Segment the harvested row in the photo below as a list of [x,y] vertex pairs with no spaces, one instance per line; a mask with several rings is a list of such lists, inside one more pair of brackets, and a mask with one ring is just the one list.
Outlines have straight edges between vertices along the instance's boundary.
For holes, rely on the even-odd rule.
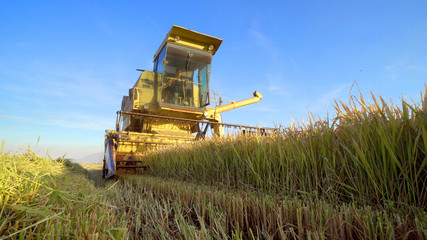
[[394,239],[422,239],[425,235],[425,218],[413,220],[396,215],[390,215],[384,210],[375,210],[370,207],[359,207],[353,204],[332,205],[320,200],[314,201],[307,201],[294,197],[288,197],[280,199],[266,195],[232,190],[159,178],[135,176],[124,176],[110,200],[113,205],[120,206],[121,211],[126,211],[125,218],[129,225],[129,233],[132,238],[155,239]]

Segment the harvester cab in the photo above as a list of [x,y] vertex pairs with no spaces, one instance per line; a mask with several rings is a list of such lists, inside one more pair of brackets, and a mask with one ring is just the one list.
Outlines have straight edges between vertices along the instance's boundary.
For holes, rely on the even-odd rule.
[[161,91],[159,92],[158,101],[161,107],[174,107],[196,111],[203,111],[203,107],[209,105],[209,80],[212,56],[218,48],[222,41],[220,39],[196,33],[186,29],[174,26],[168,35],[167,40],[160,47],[154,58],[154,67],[153,71],[158,74],[161,86]]
[[[170,144],[190,143],[196,139],[205,138],[209,126],[213,131],[212,135],[219,137],[224,136],[224,127],[236,128],[250,132],[259,131],[267,132],[272,129],[222,123],[221,112],[230,110],[260,101],[263,97],[260,93],[254,92],[253,97],[224,105],[214,92],[209,89],[209,83],[212,57],[222,43],[221,39],[203,34],[178,26],[173,26],[155,54],[153,71],[140,70],[141,74],[133,87],[129,91],[129,95],[123,97],[121,111],[117,111],[116,130],[106,130],[105,141],[105,147],[103,175],[107,178],[113,176],[118,168],[133,168],[146,167],[143,160],[146,153]],[[211,100],[210,95],[214,98],[215,106],[209,107]]]

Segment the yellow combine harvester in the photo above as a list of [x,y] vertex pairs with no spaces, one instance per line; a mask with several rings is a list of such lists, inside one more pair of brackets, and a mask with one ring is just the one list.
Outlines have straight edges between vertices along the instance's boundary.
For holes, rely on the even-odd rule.
[[[106,130],[103,175],[106,179],[113,176],[119,168],[133,168],[146,167],[143,162],[144,155],[148,150],[172,144],[188,143],[205,137],[209,127],[213,130],[212,135],[219,137],[224,136],[224,127],[232,127],[244,132],[268,132],[272,129],[222,123],[220,113],[250,104],[258,102],[262,99],[262,95],[255,91],[252,98],[223,105],[221,99],[209,87],[209,80],[212,57],[222,43],[221,39],[203,34],[178,26],[173,26],[155,54],[153,71],[138,70],[142,72],[134,87],[129,90],[129,96],[123,96],[121,111],[117,111],[116,130]],[[208,107],[211,101],[210,92],[214,98],[215,107]]]

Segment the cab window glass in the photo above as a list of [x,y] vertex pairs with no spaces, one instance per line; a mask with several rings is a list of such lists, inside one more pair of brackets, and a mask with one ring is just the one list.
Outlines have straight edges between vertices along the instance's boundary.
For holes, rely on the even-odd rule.
[[166,46],[165,46],[160,53],[157,58],[155,63],[153,71],[161,74],[163,73],[164,65],[164,60],[166,52]]
[[182,106],[195,107],[199,108],[205,106],[209,101],[207,94],[209,90],[208,84],[209,80],[209,71],[212,55],[212,54],[197,50],[170,44],[168,44],[166,54],[165,63],[162,80],[161,102],[171,104]]

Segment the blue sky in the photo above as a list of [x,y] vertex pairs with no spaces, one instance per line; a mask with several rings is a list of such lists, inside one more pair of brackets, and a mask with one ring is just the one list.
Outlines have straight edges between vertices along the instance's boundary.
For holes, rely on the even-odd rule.
[[256,89],[265,96],[260,103],[222,114],[224,121],[230,123],[271,126],[275,124],[289,125],[291,117],[297,120],[307,119],[307,110],[323,117],[332,112],[333,99],[347,101],[354,80],[366,96],[371,91],[388,99],[398,100],[403,96],[418,99],[426,81],[427,71],[427,1],[174,1],[40,1],[36,2],[6,1],[0,7],[0,115],[0,139],[6,139],[6,149],[11,150],[31,144],[34,149],[39,138],[37,149],[42,156],[48,150],[51,157],[63,156],[77,158],[103,151],[104,130],[114,128],[116,111],[120,109],[122,97],[138,78],[137,68],[152,70],[153,55],[172,25],[178,25],[223,39],[223,43],[213,59],[210,86],[225,99],[236,100],[248,98]]

